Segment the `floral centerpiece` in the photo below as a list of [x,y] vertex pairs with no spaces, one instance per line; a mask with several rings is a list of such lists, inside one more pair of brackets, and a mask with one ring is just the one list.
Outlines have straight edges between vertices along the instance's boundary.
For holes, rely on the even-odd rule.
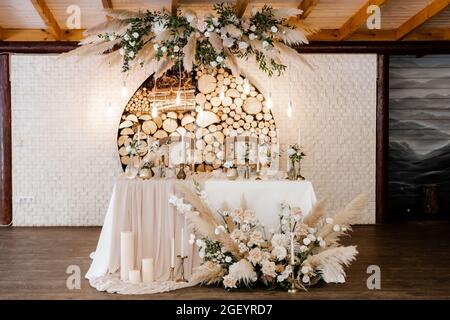
[[196,244],[203,262],[195,271],[191,281],[208,285],[221,284],[228,289],[243,287],[250,287],[260,284],[270,288],[300,288],[305,289],[320,281],[340,283],[345,282],[344,266],[348,266],[358,253],[355,246],[339,246],[339,238],[351,230],[349,222],[357,215],[366,203],[366,196],[362,195],[358,196],[332,218],[324,218],[324,201],[318,203],[306,217],[299,208],[291,207],[287,204],[281,204],[279,216],[280,220],[279,228],[268,235],[253,211],[245,207],[232,210],[225,208],[216,213],[209,208],[205,193],[197,184],[194,191],[186,185],[179,185],[179,190],[184,194],[184,198],[172,197],[171,202],[181,214],[185,214],[194,232],[189,239]]
[[306,155],[302,150],[301,146],[297,144],[293,144],[288,147],[287,151],[288,161],[288,178],[292,180],[299,179],[304,179],[300,172],[300,162]]
[[234,161],[226,161],[223,165],[226,170],[226,175],[229,180],[236,180],[238,176],[238,173],[234,163]]

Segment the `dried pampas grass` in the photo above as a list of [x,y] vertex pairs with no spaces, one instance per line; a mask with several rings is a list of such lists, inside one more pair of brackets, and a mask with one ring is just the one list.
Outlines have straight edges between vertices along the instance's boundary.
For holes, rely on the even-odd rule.
[[224,31],[230,35],[231,37],[236,38],[240,38],[242,35],[242,31],[234,25],[232,24],[226,24],[228,25],[224,26]]
[[316,203],[311,210],[311,212],[304,218],[302,222],[310,227],[315,227],[320,220],[323,216],[325,209],[325,204],[326,200],[325,199]]
[[141,13],[143,12],[136,12],[128,10],[107,9],[104,9],[106,15],[112,18],[120,20],[124,20],[142,17],[145,16]]
[[280,32],[278,36],[280,40],[289,45],[291,45],[308,44],[309,42],[305,34],[302,30],[289,28],[280,26],[280,28],[279,26]]
[[127,29],[130,25],[128,22],[116,19],[114,20],[104,22],[86,30],[83,34],[86,38],[86,36],[94,35],[98,36],[100,34],[111,33],[109,34],[114,33],[119,35],[123,35],[126,31]]
[[220,54],[223,50],[223,44],[222,40],[218,34],[214,32],[211,32],[209,38],[208,38],[211,45],[217,54]]
[[345,283],[345,275],[344,266],[348,266],[355,258],[358,253],[355,246],[349,246],[347,247],[339,247],[328,249],[319,253],[315,255],[310,256],[304,261],[303,265],[308,266],[321,272],[323,280],[327,283]]
[[308,62],[308,60],[301,55],[294,49],[293,49],[282,43],[278,42],[274,42],[273,44],[275,48],[279,51],[279,55],[284,64],[289,64],[290,61],[295,61],[296,59],[300,59],[303,63],[313,71],[314,71],[314,67]]
[[276,8],[278,9],[273,9],[273,14],[275,19],[279,20],[284,19],[288,19],[288,18],[300,15],[303,13],[303,10],[295,8]]
[[217,284],[221,282],[224,275],[225,275],[225,270],[219,265],[211,262],[207,262],[194,269],[193,273],[190,279],[190,283],[199,283],[207,285]]
[[192,32],[187,43],[183,49],[184,56],[183,59],[183,65],[184,69],[188,72],[192,72],[195,57],[196,49],[197,38],[195,32]]

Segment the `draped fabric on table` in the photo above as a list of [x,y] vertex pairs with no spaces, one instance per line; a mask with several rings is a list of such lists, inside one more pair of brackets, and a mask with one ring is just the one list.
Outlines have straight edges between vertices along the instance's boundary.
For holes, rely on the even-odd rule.
[[[185,275],[188,280],[192,273],[192,269],[200,264],[200,259],[193,245],[188,244],[189,232],[184,216],[176,212],[175,208],[169,204],[169,197],[175,193],[175,186],[178,180],[172,179],[129,180],[124,176],[119,176],[116,181],[111,199],[92,264],[86,276],[92,286],[101,291],[115,292],[125,294],[144,294],[168,291],[195,285],[196,283],[179,283],[171,281],[166,281],[169,276],[169,269],[171,262],[171,240],[175,237],[175,256],[181,253],[181,229],[184,228],[184,252],[188,257],[185,263]],[[225,201],[231,209],[240,207],[243,196],[248,209],[252,209],[269,232],[278,227],[280,203],[285,202],[291,206],[300,207],[304,214],[308,214],[316,200],[312,184],[307,181],[236,181],[199,179],[208,196],[208,202],[212,210],[219,209]],[[122,231],[133,231],[135,236],[135,269],[141,269],[142,258],[154,258],[155,282],[150,284],[141,284],[137,285],[121,281],[118,273],[120,266],[120,236]],[[192,185],[191,180],[183,182]]]
[[175,237],[175,256],[181,253],[181,228],[184,228],[184,252],[188,257],[185,263],[186,276],[190,277],[194,263],[198,266],[198,257],[192,245],[188,244],[189,234],[184,216],[178,213],[169,203],[169,196],[175,193],[175,186],[176,180],[161,180],[157,179],[145,180],[136,179],[130,180],[121,175],[117,180],[115,185],[103,227],[90,269],[85,276],[90,280],[117,272],[120,267],[120,235],[122,231],[133,231],[135,236],[135,268],[140,270],[142,258],[154,258],[155,280],[162,281],[168,279],[171,260],[171,245],[172,237]]

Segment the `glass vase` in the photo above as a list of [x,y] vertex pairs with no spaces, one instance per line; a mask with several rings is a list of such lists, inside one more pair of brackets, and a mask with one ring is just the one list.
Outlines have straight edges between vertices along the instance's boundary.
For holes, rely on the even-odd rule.
[[139,161],[137,156],[131,155],[130,158],[125,170],[125,174],[127,178],[132,179],[136,178],[139,172]]
[[291,160],[288,162],[287,175],[289,180],[296,180],[297,178],[296,162],[295,160]]

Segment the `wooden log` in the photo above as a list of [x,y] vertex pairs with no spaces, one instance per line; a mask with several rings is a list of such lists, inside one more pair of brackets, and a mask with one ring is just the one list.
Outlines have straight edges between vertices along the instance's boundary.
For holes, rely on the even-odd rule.
[[151,120],[149,120],[144,122],[143,121],[142,127],[142,131],[147,134],[151,134],[151,135],[155,133],[158,128],[155,122]]
[[206,94],[213,92],[216,88],[216,84],[217,80],[216,79],[213,75],[205,74],[198,79],[197,85],[200,92]]
[[172,118],[168,118],[163,121],[162,129],[163,128],[166,132],[170,133],[173,132],[177,129],[178,125],[177,121]]

